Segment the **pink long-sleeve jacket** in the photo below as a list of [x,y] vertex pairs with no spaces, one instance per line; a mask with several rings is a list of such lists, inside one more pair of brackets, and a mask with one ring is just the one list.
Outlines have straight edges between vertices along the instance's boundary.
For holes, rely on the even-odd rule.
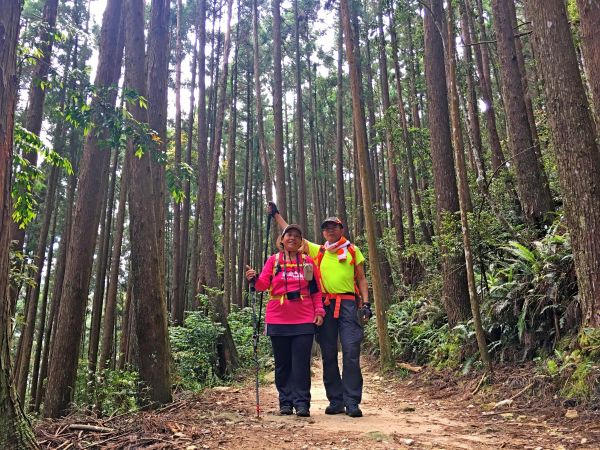
[[[267,304],[265,320],[265,324],[297,324],[312,323],[316,315],[324,316],[325,312],[323,308],[322,299],[320,272],[313,259],[306,255],[303,263],[300,255],[298,261],[287,261],[284,265],[283,253],[279,253],[279,262],[280,270],[273,271],[276,261],[276,255],[269,256],[255,284],[256,291],[264,291],[270,289],[270,299]],[[303,264],[312,264],[317,290],[311,294],[309,288],[309,282],[304,279]],[[302,299],[288,300],[285,293],[299,291],[302,296]]]

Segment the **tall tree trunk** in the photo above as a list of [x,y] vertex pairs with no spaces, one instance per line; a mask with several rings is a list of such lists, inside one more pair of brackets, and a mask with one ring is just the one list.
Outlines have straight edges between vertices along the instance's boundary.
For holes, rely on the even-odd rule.
[[[379,208],[381,204],[379,197],[379,186],[375,186],[375,178],[378,174],[378,170],[373,171],[377,166],[372,162],[377,152],[377,135],[374,94],[373,89],[373,74],[372,61],[370,49],[370,40],[366,39],[364,56],[366,60],[365,69],[366,79],[364,92],[361,96],[363,107],[366,105],[366,115],[368,127],[368,135],[366,139],[369,157],[368,162],[369,173],[374,174],[368,178],[373,180],[370,185],[372,195],[375,208]],[[351,11],[353,15],[353,27],[355,22],[358,28],[358,17],[354,7]],[[356,37],[355,42],[360,43],[360,32],[355,30]],[[380,234],[381,226],[378,220],[376,221],[377,233]],[[357,48],[357,58],[361,58],[359,48]],[[362,69],[359,73],[362,81]],[[361,81],[361,87],[364,85]]]
[[[287,216],[289,221],[293,223],[298,222],[297,217],[295,203],[297,200],[297,188],[295,169],[295,151],[291,150],[292,145],[291,142],[294,142],[293,131],[290,135],[290,122],[288,119],[288,104],[285,94],[283,100],[284,121],[285,129],[284,138],[286,162],[286,175],[287,183],[289,188],[286,192],[287,202]],[[283,91],[288,92],[287,86],[284,83]]]
[[227,0],[227,17],[225,37],[223,49],[223,64],[220,73],[218,84],[216,117],[214,126],[215,134],[212,144],[212,158],[209,176],[209,184],[210,206],[214,209],[219,162],[225,112],[227,101],[227,81],[229,65],[229,56],[231,45],[231,21],[233,0]]
[[162,160],[166,158],[167,136],[167,124],[169,65],[169,48],[170,0],[152,0],[151,7],[148,40],[147,44],[146,77],[148,108],[147,114],[149,127],[155,131],[160,139],[156,144],[156,156],[150,159],[150,168],[153,181],[153,205],[155,217],[159,266],[158,265],[160,280],[159,288],[162,292],[161,296],[166,299],[166,261],[165,252],[166,196],[165,165]]
[[[226,160],[224,179],[225,181],[225,187],[224,191],[225,197],[223,236],[224,268],[224,301],[230,311],[231,306],[235,292],[234,286],[236,277],[235,266],[235,247],[231,244],[236,242],[234,226],[235,222],[236,188],[235,178],[236,150],[237,112],[236,104],[237,100],[238,59],[239,41],[239,24],[236,24],[236,32],[234,66],[232,72],[232,79],[231,83],[232,87],[231,101],[229,107],[230,114]],[[238,11],[240,1],[238,0]]]
[[472,41],[471,31],[469,25],[469,13],[465,6],[465,1],[461,0],[459,4],[461,19],[461,37],[464,48],[464,52],[466,65],[467,98],[466,102],[470,135],[473,148],[473,152],[476,159],[476,169],[477,179],[481,179],[485,182],[487,177],[485,167],[483,163],[483,148],[480,123],[477,101],[478,101],[475,86],[475,80],[473,70],[473,62]]
[[[390,22],[389,29],[396,85],[397,97],[398,113],[402,129],[402,134],[406,151],[404,162],[402,166],[403,189],[405,208],[407,215],[407,220],[409,235],[409,244],[414,245],[416,242],[414,223],[413,209],[411,195],[410,174],[409,147],[411,147],[411,157],[412,155],[412,139],[409,132],[406,112],[403,97],[403,92],[401,78],[402,74],[398,56],[398,44],[394,14],[394,10],[390,8],[389,17]],[[423,230],[424,236],[427,235],[427,228],[425,223],[421,220],[421,226]]]
[[413,27],[412,23],[411,12],[406,14],[407,20],[407,31],[409,59],[408,63],[409,83],[409,101],[411,105],[412,113],[412,125],[416,128],[421,128],[421,121],[419,111],[419,104],[417,92],[417,77],[420,73],[418,58],[416,57],[413,39]]
[[[417,172],[414,159],[412,142],[406,144],[407,156],[407,164],[410,178],[412,194],[414,198],[421,230],[423,235],[424,242],[428,244],[432,243],[433,228],[431,222],[431,216],[428,211],[425,211],[423,205],[418,184]],[[414,46],[412,38],[412,23],[410,14],[407,14],[407,34],[409,47],[407,64],[408,68],[409,98],[410,108],[412,112],[411,122],[413,127],[417,128],[421,128],[421,123],[416,85],[419,67],[417,60],[414,56]],[[409,140],[412,137],[408,135]]]
[[[447,36],[446,43],[446,50],[447,78],[449,86],[449,103],[451,126],[452,144],[455,151],[455,165],[466,172],[466,168],[464,146],[464,142],[460,117],[460,108],[457,82],[456,65],[456,51],[453,8],[451,5],[451,0],[449,0],[447,19],[445,23]],[[467,181],[466,187],[463,191],[459,193],[463,200],[468,211],[472,211],[472,205],[470,191]]]
[[349,67],[353,110],[353,120],[355,128],[357,144],[356,150],[358,154],[361,177],[363,207],[366,223],[368,244],[374,301],[377,312],[376,316],[378,329],[380,360],[382,366],[387,367],[392,365],[389,336],[387,330],[387,304],[379,264],[380,264],[376,238],[375,223],[369,183],[368,179],[370,175],[367,169],[367,162],[368,156],[367,151],[365,118],[360,105],[360,86],[359,70],[360,60],[356,59],[355,47],[359,43],[354,41],[348,0],[340,0],[340,6],[346,50],[346,55]]
[[[75,383],[78,357],[91,269],[102,200],[102,194],[108,181],[109,154],[100,144],[105,132],[101,131],[98,136],[95,132],[88,134],[85,144],[78,181],[79,189],[75,209],[72,228],[78,232],[73,232],[67,258],[58,319],[61,325],[57,330],[53,341],[44,413],[48,417],[57,417],[66,413],[71,400]],[[99,62],[95,83],[96,87],[108,87],[116,83],[119,79],[123,45],[119,35],[119,29],[122,6],[122,1],[109,0],[104,15],[100,41]],[[91,107],[92,111],[99,111],[100,98],[93,98]],[[114,105],[116,98],[115,91],[107,103]]]
[[[307,65],[309,99],[309,124],[311,167],[312,195],[313,217],[313,234],[316,241],[321,234],[320,224],[323,219],[323,206],[319,194],[319,187],[318,183],[319,175],[319,164],[317,155],[316,130],[315,122],[316,112],[316,101],[313,95],[313,71],[310,60],[310,55],[307,55],[308,63]],[[308,37],[308,28],[307,30],[307,39]]]
[[30,365],[32,348],[38,308],[38,304],[41,286],[41,281],[47,245],[47,240],[54,210],[54,205],[57,181],[58,177],[58,169],[55,167],[51,167],[45,201],[45,210],[37,246],[35,264],[36,262],[36,268],[34,285],[30,291],[30,295],[27,303],[26,322],[22,334],[19,349],[20,356],[18,357],[19,365],[16,372],[17,390],[20,401],[24,404]]
[[[483,44],[474,46],[477,70],[480,88],[480,94],[486,107],[485,112],[486,119],[487,137],[491,152],[491,160],[493,172],[501,170],[505,163],[505,158],[501,147],[500,140],[497,129],[495,108],[492,94],[490,77],[488,49],[487,44]],[[478,36],[476,33],[472,17],[472,8],[469,0],[463,0],[467,14],[469,30],[471,36],[471,40],[476,40],[484,42],[488,40],[484,24],[482,12],[478,13],[480,29]]]
[[[198,173],[198,188],[200,193],[198,202],[200,223],[199,246],[204,267],[207,287],[216,288],[220,285],[217,274],[215,247],[212,234],[214,218],[214,210],[210,207],[208,193],[210,188],[208,184],[208,163],[206,130],[202,120],[199,124]],[[219,338],[218,344],[219,360],[219,370],[220,374],[230,373],[237,365],[237,353],[227,319],[227,309],[221,295],[210,293],[214,311],[215,320],[221,324],[225,331]],[[200,50],[199,54],[200,70],[198,81],[199,87],[199,117],[204,116],[206,109],[204,99],[205,88],[204,83],[204,52],[203,45],[205,38],[204,20],[205,14],[205,0],[200,0],[200,15],[199,32]]]
[[119,348],[117,366],[117,370],[123,370],[127,367],[128,359],[129,345],[131,332],[132,312],[131,299],[132,301],[132,286],[131,277],[129,277],[127,285],[125,300],[123,308],[123,318],[121,330],[121,336],[119,344]]
[[[221,31],[221,17],[223,0],[213,0],[212,5],[211,17],[212,21],[210,61],[210,77],[209,75],[210,82],[208,90],[209,94],[208,111],[206,119],[207,123],[207,128],[209,160],[209,168],[212,160],[212,152],[215,132],[217,97],[217,81],[219,78],[222,36]],[[216,23],[219,27],[215,30]]]
[[109,264],[109,255],[112,230],[112,216],[114,201],[118,161],[118,149],[115,149],[113,158],[110,185],[105,208],[103,212],[105,219],[102,225],[98,247],[98,253],[96,279],[93,299],[92,316],[89,338],[88,355],[88,390],[93,388],[98,359],[98,353],[100,338],[100,332],[102,321],[102,313],[104,296],[106,284],[106,274]]
[[558,173],[565,203],[565,211],[571,237],[577,275],[579,303],[583,314],[582,326],[600,328],[600,318],[600,150],[595,140],[594,126],[578,67],[564,2],[560,0],[528,0],[526,4],[528,16],[532,19],[534,41],[540,71],[543,75],[548,114],[558,166]]
[[[131,177],[129,199],[130,215],[132,275],[139,371],[142,384],[139,394],[142,405],[154,406],[171,402],[170,361],[170,354],[167,330],[167,313],[164,291],[161,254],[158,228],[162,226],[156,200],[156,182],[151,161],[151,152],[155,149],[145,148],[143,156],[131,158]],[[146,96],[146,77],[144,69],[144,0],[126,0],[126,37],[125,86],[136,91],[139,95]],[[149,68],[154,66],[150,61],[160,61],[159,53],[166,50],[157,43],[164,42],[161,36],[151,35],[166,33],[167,28],[157,27],[150,30],[149,39]],[[136,102],[128,104],[128,108],[134,119],[142,123],[148,122],[148,114],[152,114],[152,107],[148,112]],[[168,14],[168,6],[158,4],[165,0],[155,0],[152,7],[158,9],[152,13],[158,23],[162,23],[162,14]],[[128,152],[133,155],[136,150],[133,138],[128,138]],[[156,46],[150,45],[154,41]]]
[[600,28],[600,0],[577,0],[580,18],[580,30],[583,55],[587,77],[587,81],[590,86],[596,117],[600,119],[600,39],[597,32]]
[[44,334],[46,327],[49,291],[54,251],[54,243],[56,235],[56,227],[58,214],[54,214],[49,248],[48,253],[46,274],[44,288],[42,296],[42,304],[40,310],[40,314],[39,325],[37,333],[35,353],[31,380],[29,411],[35,409],[35,400],[38,387],[43,341]]
[[524,91],[516,54],[515,40],[510,18],[510,11],[506,0],[493,0],[494,22],[496,33],[498,53],[500,58],[500,70],[502,77],[502,89],[506,110],[509,140],[515,170],[517,189],[523,212],[527,221],[533,224],[538,224],[548,220],[547,214],[553,209],[551,193],[540,162],[538,158],[530,129],[524,97]]
[[115,224],[114,239],[111,260],[107,297],[104,314],[103,324],[102,343],[99,364],[101,370],[106,368],[111,356],[117,297],[121,250],[124,229],[125,207],[127,199],[128,183],[127,176],[129,158],[125,157],[121,175],[117,214]]
[[539,158],[541,158],[541,151],[533,109],[532,97],[528,79],[523,50],[523,45],[520,36],[517,35],[519,28],[515,3],[515,0],[507,0],[507,6],[509,10],[510,21],[513,32],[515,35],[515,48],[518,66],[520,71],[524,93],[524,99],[531,135],[532,140]]
[[0,138],[0,447],[7,448],[32,449],[38,448],[30,428],[30,424],[19,403],[14,387],[11,382],[10,354],[11,302],[8,295],[9,279],[9,234],[11,219],[10,185],[13,141],[14,117],[17,89],[16,66],[16,49],[19,31],[19,25],[22,1],[0,0],[0,65],[2,69],[0,73]]
[[[465,161],[462,146],[454,146],[455,168],[456,176],[458,183],[458,192],[464,256],[468,287],[469,299],[480,357],[490,370],[492,369],[484,331],[482,323],[474,271],[468,216],[470,204],[470,194]],[[454,25],[452,0],[448,0],[448,18],[447,22],[448,44],[449,77],[454,90],[457,90],[456,83],[456,64],[454,52]],[[451,107],[458,109],[458,99],[451,99]],[[450,95],[458,97],[457,92]],[[455,126],[456,117],[453,121],[453,126]],[[457,110],[452,114],[458,114]]]
[[245,145],[246,149],[245,156],[244,182],[242,202],[242,209],[238,257],[239,261],[237,279],[237,289],[236,298],[238,299],[240,308],[244,306],[244,300],[242,294],[244,280],[245,266],[250,263],[247,256],[249,236],[250,211],[250,201],[252,185],[252,169],[253,165],[252,156],[252,115],[251,92],[251,79],[252,75],[249,66],[246,75],[246,124]]
[[[181,229],[181,204],[179,199],[173,199],[173,259],[172,263],[173,269],[173,284],[171,310],[171,319],[174,325],[183,325],[185,302],[183,293],[184,287],[181,281],[182,259],[186,257],[181,254],[182,249],[181,240],[182,236]],[[182,0],[177,0],[176,21],[176,45],[175,106],[175,169],[179,172],[181,165],[182,138],[181,97],[181,65],[183,57],[181,30],[183,9]],[[178,176],[176,178],[177,188],[181,188]]]
[[[182,302],[184,309],[189,294],[194,292],[194,282],[186,282],[195,278],[195,272],[190,273],[190,265],[188,260],[189,236],[189,230],[191,210],[191,188],[189,179],[187,177],[184,182],[184,196],[182,216],[181,239],[181,249],[180,253],[182,259],[181,264],[182,264],[179,283],[182,287]],[[188,125],[187,136],[186,161],[187,165],[191,167],[192,163],[192,150],[193,138],[195,95],[197,68],[197,42],[198,38],[196,30],[195,36],[194,49],[194,53],[192,61],[192,76],[190,92],[190,101]]]
[[273,109],[274,131],[274,147],[276,170],[275,185],[278,209],[284,217],[290,217],[287,213],[287,208],[285,182],[284,144],[283,131],[282,99],[283,99],[282,87],[281,38],[281,25],[280,0],[272,0],[273,27],[272,31],[273,51]]
[[254,75],[255,97],[256,109],[257,129],[259,144],[259,152],[263,170],[265,192],[267,201],[272,201],[272,181],[269,167],[264,128],[261,83],[260,77],[261,73],[260,68],[260,59],[258,39],[259,28],[258,27],[258,11],[257,0],[252,0],[252,17],[253,39],[254,69]]
[[[337,55],[337,77],[336,100],[336,214],[344,224],[348,224],[346,212],[345,187],[344,174],[344,122],[343,107],[344,97],[343,74],[343,29],[341,21],[341,13],[340,19],[337,43],[338,48]],[[350,238],[349,227],[345,225],[344,230],[346,238]]]
[[[430,9],[425,10],[425,69],[428,105],[431,153],[437,209],[437,220],[439,230],[445,224],[443,233],[448,239],[458,240],[458,229],[454,225],[455,213],[459,211],[459,203],[453,158],[453,152],[450,134],[447,90],[444,66],[438,62],[444,59],[442,32],[444,28],[444,16],[441,0],[432,0]],[[469,318],[471,313],[467,286],[464,255],[441,244],[443,281],[442,300],[448,316],[448,321],[451,327]]]
[[[27,114],[25,120],[25,128],[32,133],[38,136],[40,135],[42,125],[45,95],[48,91],[44,85],[47,81],[50,68],[55,34],[58,6],[58,0],[46,0],[44,5],[39,50],[41,55],[36,61],[33,71],[31,84],[29,89]],[[11,240],[14,249],[19,251],[23,250],[26,229],[13,222],[11,225]],[[25,152],[24,156],[34,168],[37,165],[38,155],[36,151]],[[19,290],[11,285],[11,311],[14,311]]]
[[298,191],[298,220],[299,224],[306,234],[307,230],[307,196],[305,176],[304,131],[303,105],[301,84],[302,80],[300,39],[300,14],[298,4],[298,0],[294,0],[294,27],[295,33],[294,37],[295,53],[295,83],[296,105],[295,109],[296,119],[296,167]]
[[[44,346],[40,370],[39,381],[37,391],[31,395],[35,395],[35,402],[34,411],[39,412],[41,403],[45,394],[44,382],[47,377],[50,351],[53,339],[56,332],[56,323],[57,321],[66,264],[66,257],[69,246],[71,234],[71,225],[73,217],[73,207],[77,178],[73,175],[69,175],[68,180],[66,203],[64,215],[64,221],[56,270],[54,274],[54,283],[51,302],[50,314],[44,337]],[[76,139],[71,139],[70,148],[71,158],[74,158],[75,147],[78,143]]]
[[389,180],[390,200],[392,208],[392,222],[399,250],[403,253],[405,246],[405,241],[402,208],[401,204],[397,168],[395,158],[391,125],[388,111],[390,107],[389,83],[387,65],[386,45],[383,28],[383,2],[379,1],[379,10],[377,14],[379,37],[379,64],[381,91],[383,112],[385,127],[385,140],[387,151],[387,156],[389,176]]

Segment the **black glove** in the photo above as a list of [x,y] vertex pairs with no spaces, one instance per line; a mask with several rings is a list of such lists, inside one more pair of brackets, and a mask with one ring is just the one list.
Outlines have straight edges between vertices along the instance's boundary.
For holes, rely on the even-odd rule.
[[280,213],[279,212],[277,208],[277,205],[273,202],[271,201],[267,203],[270,209],[269,215],[274,218],[276,214]]
[[371,318],[373,316],[373,312],[372,312],[370,303],[366,302],[364,302],[362,307],[362,311],[361,311],[363,319],[367,320]]

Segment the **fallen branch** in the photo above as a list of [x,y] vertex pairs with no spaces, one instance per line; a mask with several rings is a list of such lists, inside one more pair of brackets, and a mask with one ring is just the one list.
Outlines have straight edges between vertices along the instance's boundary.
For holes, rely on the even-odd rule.
[[527,409],[514,409],[512,410],[498,411],[490,412],[482,412],[482,416],[491,416],[496,415],[509,414],[514,413],[527,411]]
[[534,383],[535,382],[532,382],[516,394],[514,396],[510,397],[510,400],[513,400],[519,397],[520,396],[532,387],[533,387]]
[[70,424],[68,428],[71,430],[80,430],[84,431],[101,432],[112,432],[115,430],[110,428],[97,426],[86,424]]
[[56,437],[58,437],[60,435],[67,429],[68,425],[62,425],[64,426],[59,426],[56,431],[54,435]]
[[183,406],[187,403],[186,400],[179,400],[181,401],[174,402],[164,406],[155,410],[155,412],[163,412],[175,409],[178,409]]
[[423,368],[420,366],[413,366],[407,363],[399,363],[398,365],[399,367],[414,373],[419,373]]
[[94,442],[83,447],[84,449],[96,447],[96,449],[99,445],[112,441],[128,436],[129,433],[122,433],[124,434],[117,435],[100,441]]
[[483,384],[484,380],[487,378],[488,374],[488,372],[485,372],[474,390],[470,393],[473,397],[479,390]]

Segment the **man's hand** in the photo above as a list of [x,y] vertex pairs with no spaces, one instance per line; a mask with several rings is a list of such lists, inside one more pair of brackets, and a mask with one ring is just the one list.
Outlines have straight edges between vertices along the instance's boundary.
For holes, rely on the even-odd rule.
[[373,312],[372,312],[370,303],[368,302],[364,302],[362,307],[361,312],[363,323],[364,323],[368,322],[371,317],[373,316]]
[[320,315],[316,315],[313,321],[314,324],[316,324],[316,326],[321,326],[323,323],[323,317]]
[[276,217],[274,216],[279,213],[279,212],[275,203],[271,201],[267,203],[267,214],[272,217]]

